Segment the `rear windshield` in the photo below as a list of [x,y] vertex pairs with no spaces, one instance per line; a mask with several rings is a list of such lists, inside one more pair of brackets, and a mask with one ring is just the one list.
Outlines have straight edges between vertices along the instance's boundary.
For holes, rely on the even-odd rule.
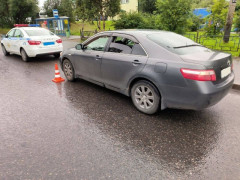
[[149,39],[154,42],[168,50],[174,53],[181,55],[191,54],[192,53],[205,51],[209,51],[209,49],[200,45],[193,41],[192,40],[180,35],[179,35],[175,33],[167,32],[165,33],[157,33],[151,34],[147,36],[148,38]]
[[55,35],[53,33],[48,30],[44,29],[30,29],[28,30],[28,29],[24,31],[29,35],[27,36],[44,36]]

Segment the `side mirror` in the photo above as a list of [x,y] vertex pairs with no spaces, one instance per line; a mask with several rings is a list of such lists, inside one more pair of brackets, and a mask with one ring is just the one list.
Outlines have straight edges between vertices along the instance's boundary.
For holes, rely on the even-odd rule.
[[78,44],[74,47],[78,50],[82,50],[83,49],[83,45],[82,44]]

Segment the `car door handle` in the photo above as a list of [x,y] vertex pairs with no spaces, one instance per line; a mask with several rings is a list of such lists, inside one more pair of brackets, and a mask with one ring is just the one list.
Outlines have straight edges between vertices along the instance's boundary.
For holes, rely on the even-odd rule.
[[103,58],[98,55],[96,55],[96,60],[101,60]]
[[142,64],[139,60],[135,60],[131,63],[133,63],[133,65],[138,65]]

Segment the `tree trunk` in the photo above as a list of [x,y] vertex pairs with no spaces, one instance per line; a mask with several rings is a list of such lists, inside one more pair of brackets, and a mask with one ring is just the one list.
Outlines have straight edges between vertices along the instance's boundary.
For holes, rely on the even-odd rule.
[[101,15],[99,18],[98,24],[98,28],[101,32]]
[[236,3],[237,2],[233,3],[233,0],[230,0],[229,3],[229,8],[227,20],[225,27],[224,33],[224,37],[223,39],[225,43],[228,43],[229,41],[231,31],[233,20],[234,13],[235,11]]
[[104,15],[102,16],[103,20],[103,29],[105,32],[105,16]]

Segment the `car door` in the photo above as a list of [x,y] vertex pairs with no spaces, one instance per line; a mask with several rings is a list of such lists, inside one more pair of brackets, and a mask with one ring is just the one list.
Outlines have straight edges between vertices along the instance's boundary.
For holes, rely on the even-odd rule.
[[81,77],[86,78],[89,80],[92,80],[97,82],[101,82],[101,73],[100,69],[102,61],[102,57],[107,44],[109,39],[109,36],[101,36],[96,38],[95,38],[86,44],[84,44],[82,49],[80,50],[75,50],[74,54],[72,54],[72,57],[76,75],[80,75]]
[[15,29],[11,29],[13,30],[10,30],[6,36],[6,39],[5,37],[3,43],[5,47],[8,52],[13,52],[13,47],[12,49],[13,44],[12,40],[13,41]]
[[113,89],[123,90],[127,88],[128,83],[130,79],[142,70],[146,63],[148,58],[146,53],[142,47],[138,42],[136,39],[131,36],[123,35],[119,35],[115,34],[111,39],[111,41],[109,47],[103,56],[101,69],[102,77],[104,81],[104,84],[110,88]]
[[19,54],[20,54],[20,44],[23,38],[23,34],[20,29],[16,29],[13,37],[11,41],[12,45],[12,49],[14,53]]

